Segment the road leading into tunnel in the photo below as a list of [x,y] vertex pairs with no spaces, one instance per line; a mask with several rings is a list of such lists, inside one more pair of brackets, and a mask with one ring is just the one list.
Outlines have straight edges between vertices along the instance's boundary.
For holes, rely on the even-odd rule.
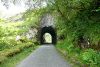
[[58,52],[56,48],[51,44],[47,45],[42,45],[32,53],[25,59],[20,63],[16,66],[19,67],[70,67],[70,66],[62,56],[60,53],[61,52]]

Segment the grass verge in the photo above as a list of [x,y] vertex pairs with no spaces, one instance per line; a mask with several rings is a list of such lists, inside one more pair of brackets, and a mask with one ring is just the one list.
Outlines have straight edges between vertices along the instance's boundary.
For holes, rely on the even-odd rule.
[[25,49],[26,48],[33,46],[34,48],[34,44],[28,44],[30,43],[26,44],[28,43],[24,44],[23,44],[15,46],[9,49],[6,49],[2,51],[0,51],[0,64],[4,62],[3,61],[7,59],[7,57],[11,57],[18,53],[19,53]]
[[19,53],[12,57],[8,57],[5,61],[4,59],[4,62],[0,64],[0,67],[16,67],[17,64],[30,54],[35,48],[32,46],[33,47],[25,48],[24,48],[22,52]]

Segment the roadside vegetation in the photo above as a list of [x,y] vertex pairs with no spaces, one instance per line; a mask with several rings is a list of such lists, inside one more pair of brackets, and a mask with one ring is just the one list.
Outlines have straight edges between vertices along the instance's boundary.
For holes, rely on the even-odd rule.
[[95,67],[100,67],[100,16],[99,18],[100,12],[100,1],[98,0],[70,0],[72,1],[66,0],[67,1],[63,0],[64,1],[60,0],[56,0],[54,5],[52,5],[56,7],[54,8],[55,12],[57,14],[56,17],[57,26],[58,36],[59,41],[58,42],[57,48],[61,50],[66,56],[70,61],[71,63],[76,64],[72,67],[75,67],[75,66],[76,65],[76,67]]
[[25,48],[19,53],[13,56],[8,57],[4,62],[3,61],[1,65],[0,63],[0,67],[15,67],[24,59],[31,53],[32,53],[35,48],[33,47],[29,47],[31,48]]
[[[30,39],[33,37],[30,38],[31,35],[27,36],[29,32],[30,29],[34,29],[35,28],[34,26],[36,21],[37,23],[37,20],[33,17],[30,16],[29,18],[28,16],[23,18],[23,16],[19,18],[23,19],[23,21],[21,20],[22,21],[18,20],[16,22],[16,20],[15,17],[12,17],[6,20],[4,19],[0,19],[0,65],[4,65],[4,66],[4,67],[8,67],[9,66],[5,66],[7,64],[6,61],[7,60],[9,60],[9,56],[11,58],[12,56],[12,58],[18,54],[22,52],[22,54],[24,50],[25,52],[25,48],[27,50],[34,50],[38,44],[36,42],[36,33],[33,38],[34,39]],[[32,20],[28,20],[26,19],[30,19],[30,17],[35,20],[32,22],[30,21]],[[24,56],[20,57],[23,58],[23,57]],[[24,55],[26,56],[25,53]],[[31,14],[33,14],[32,12]],[[29,13],[28,15],[30,15]],[[18,18],[17,16],[16,18]],[[13,20],[14,18],[15,20]],[[15,61],[17,61],[16,59]],[[34,49],[31,49],[32,48]]]

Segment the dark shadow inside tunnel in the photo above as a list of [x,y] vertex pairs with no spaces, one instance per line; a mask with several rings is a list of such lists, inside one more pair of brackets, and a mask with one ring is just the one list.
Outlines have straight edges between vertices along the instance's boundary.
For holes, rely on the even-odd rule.
[[[40,34],[40,38],[39,39],[40,39],[40,44],[54,44],[55,45],[57,41],[57,35],[56,35],[56,32],[55,29],[50,26],[49,27],[44,27],[40,29],[40,33],[39,34]],[[46,39],[47,39],[47,40]],[[49,41],[48,40],[49,40]],[[48,42],[47,42],[48,41]]]

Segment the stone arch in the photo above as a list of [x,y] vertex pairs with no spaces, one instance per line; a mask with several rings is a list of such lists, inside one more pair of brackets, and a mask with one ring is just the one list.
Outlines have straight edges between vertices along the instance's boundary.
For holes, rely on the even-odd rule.
[[51,26],[47,27],[44,27],[40,29],[40,34],[39,32],[40,36],[40,39],[39,37],[40,41],[40,44],[48,44],[44,42],[44,40],[43,36],[45,33],[49,33],[52,37],[52,43],[47,43],[50,44],[54,44],[55,45],[57,41],[57,37],[56,30]]

